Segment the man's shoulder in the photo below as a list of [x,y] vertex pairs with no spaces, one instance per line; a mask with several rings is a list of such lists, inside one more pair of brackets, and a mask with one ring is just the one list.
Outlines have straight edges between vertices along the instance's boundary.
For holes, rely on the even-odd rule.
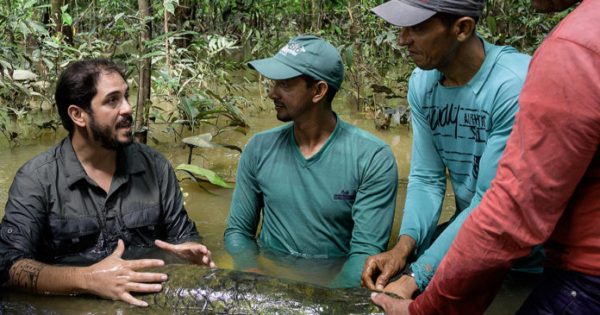
[[252,136],[248,144],[250,146],[260,145],[265,144],[270,146],[274,143],[274,141],[283,137],[287,137],[292,133],[293,123],[286,123],[286,124],[267,130],[259,132]]
[[340,119],[340,132],[343,138],[347,141],[355,142],[360,144],[359,148],[360,147],[367,151],[374,149],[388,147],[388,145],[382,140],[376,136],[369,132],[356,126],[346,122]]
[[54,145],[50,148],[44,152],[40,153],[28,161],[20,168],[19,173],[32,173],[42,169],[50,167],[54,167],[56,161],[62,158],[61,150],[60,149],[66,140],[67,139],[63,139],[62,141]]
[[490,44],[489,54],[491,58],[494,58],[490,64],[492,66],[493,78],[497,78],[507,80],[511,80],[515,79],[524,80],[527,73],[529,64],[531,60],[531,56],[520,52],[510,46],[499,46]]
[[590,0],[585,0],[556,27],[549,36],[549,39],[562,39],[579,45],[600,54],[600,41],[598,35],[600,31],[600,1]]

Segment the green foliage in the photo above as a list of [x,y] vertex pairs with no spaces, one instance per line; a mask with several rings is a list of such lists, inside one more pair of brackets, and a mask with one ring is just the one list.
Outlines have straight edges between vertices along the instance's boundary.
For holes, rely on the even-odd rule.
[[[138,10],[138,1],[130,0],[61,1],[59,22],[50,17],[51,6],[49,0],[6,0],[0,7],[0,99],[1,117],[27,116],[33,104],[52,104],[53,85],[61,69],[73,60],[94,57],[107,57],[119,60],[128,67],[132,90],[137,89],[140,63],[143,58],[151,58],[153,104],[149,117],[156,123],[167,124],[166,131],[181,139],[185,131],[194,132],[202,124],[212,124],[214,135],[246,124],[243,112],[258,107],[244,97],[248,80],[244,76],[247,60],[271,56],[292,37],[302,33],[311,33],[324,37],[338,47],[346,65],[346,82],[343,89],[352,96],[360,110],[375,111],[382,107],[373,86],[384,87],[391,91],[388,95],[405,96],[407,78],[414,67],[407,54],[395,41],[398,29],[374,15],[369,9],[380,4],[382,0],[289,0],[150,0],[153,15],[142,22]],[[513,46],[527,53],[532,53],[547,33],[566,13],[543,15],[532,12],[529,0],[487,0],[487,7],[478,27],[479,35],[494,43]],[[17,81],[12,78],[14,70],[29,70],[38,76],[33,80]],[[139,36],[148,21],[152,22],[153,40],[141,42]],[[57,120],[55,114],[36,124],[42,128],[52,128]],[[5,138],[15,139],[14,134],[3,132]],[[173,104],[172,109],[162,104]]]
[[194,165],[187,164],[181,164],[176,167],[176,171],[179,171],[186,175],[191,179],[197,182],[200,181],[207,181],[214,185],[224,188],[232,188],[232,186],[214,172],[210,170]]

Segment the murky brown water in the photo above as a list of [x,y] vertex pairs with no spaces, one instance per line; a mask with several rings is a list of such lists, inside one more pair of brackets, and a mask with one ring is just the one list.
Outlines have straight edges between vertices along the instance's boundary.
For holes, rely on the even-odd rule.
[[[222,268],[234,268],[232,260],[223,247],[223,232],[233,190],[206,185],[202,187],[190,181],[182,181],[181,186],[188,195],[186,199],[186,207],[197,226],[205,244],[212,250],[216,264]],[[365,114],[356,112],[353,105],[347,104],[341,99],[333,106],[341,118],[371,132],[389,144],[397,158],[400,182],[397,198],[397,208],[390,246],[394,244],[400,222],[406,191],[406,180],[408,176],[412,136],[407,127],[400,127],[385,131],[376,130],[372,119],[367,119]],[[49,134],[13,149],[5,148],[0,149],[0,204],[5,205],[9,186],[18,168],[29,159],[61,140],[64,134],[53,135]],[[262,255],[258,262],[263,273],[280,277],[311,282],[325,285],[331,277],[323,274],[323,262],[306,260],[292,262]],[[239,152],[226,149],[204,149],[196,148],[194,152],[193,163],[216,171],[227,179],[234,179],[239,157]],[[531,281],[524,281],[517,279],[509,279],[505,283],[498,297],[487,314],[512,314],[521,303],[531,287]],[[255,113],[248,117],[251,128],[247,135],[231,132],[222,134],[212,140],[218,142],[232,144],[243,147],[253,134],[279,125],[272,110]],[[161,152],[175,165],[187,162],[188,149],[172,141],[172,136],[155,130],[153,134],[161,142],[154,146]],[[454,195],[448,192],[441,220],[446,221],[453,213]],[[75,314],[95,314],[93,307],[86,311],[74,311]],[[333,262],[333,269],[339,268],[341,262]],[[195,134],[210,131],[206,128],[201,128]],[[56,303],[70,303],[62,297]],[[326,273],[331,275],[331,269],[327,268]],[[0,215],[3,215],[3,205],[0,209]],[[160,129],[159,125],[153,129]]]

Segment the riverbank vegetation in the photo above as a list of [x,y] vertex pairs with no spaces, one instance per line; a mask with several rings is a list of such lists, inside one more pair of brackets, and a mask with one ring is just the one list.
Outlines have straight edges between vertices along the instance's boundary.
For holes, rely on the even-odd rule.
[[[396,43],[397,29],[370,13],[369,9],[383,2],[372,0],[294,0],[288,1],[264,0],[4,0],[0,7],[0,129],[3,143],[15,146],[22,139],[35,133],[22,131],[24,126],[47,132],[60,131],[60,120],[53,109],[54,84],[62,68],[74,59],[97,57],[113,58],[127,66],[134,101],[136,137],[145,142],[152,137],[154,123],[166,125],[160,129],[179,141],[203,124],[213,124],[212,136],[231,130],[243,132],[247,125],[243,113],[262,109],[260,103],[250,102],[245,96],[250,88],[264,96],[267,82],[246,71],[245,63],[251,59],[270,56],[292,37],[300,33],[310,33],[325,37],[340,49],[346,68],[346,78],[343,90],[356,104],[357,111],[378,110],[374,96],[378,94],[388,98],[404,98],[406,91],[406,81],[413,67],[406,54]],[[479,35],[494,43],[512,45],[530,54],[561,16],[537,15],[529,8],[529,0],[488,0],[485,15],[479,23]],[[38,109],[44,109],[50,112],[41,119],[33,119],[31,113]]]

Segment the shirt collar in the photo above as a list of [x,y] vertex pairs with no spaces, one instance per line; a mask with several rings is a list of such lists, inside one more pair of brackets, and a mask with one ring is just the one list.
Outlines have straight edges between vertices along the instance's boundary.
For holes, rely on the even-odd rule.
[[[140,145],[136,143],[132,143],[132,144],[122,149],[117,152],[117,168],[115,172],[115,177],[119,174],[133,174],[145,171],[144,164],[139,162],[144,158],[140,152]],[[69,187],[80,180],[85,179],[87,175],[76,155],[72,146],[70,137],[67,137],[62,141],[60,151],[63,157],[64,165],[64,171],[66,178],[67,184]]]

